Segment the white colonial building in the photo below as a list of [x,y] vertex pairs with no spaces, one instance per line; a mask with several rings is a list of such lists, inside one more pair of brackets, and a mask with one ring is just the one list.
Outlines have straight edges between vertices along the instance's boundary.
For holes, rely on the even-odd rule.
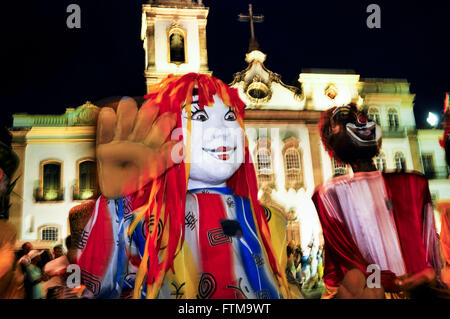
[[[317,186],[336,175],[351,173],[351,169],[337,164],[331,159],[321,143],[318,125],[321,112],[332,106],[354,102],[367,109],[368,115],[381,126],[383,134],[382,151],[375,161],[379,170],[399,169],[414,170],[425,173],[430,179],[430,188],[434,200],[450,198],[450,183],[443,150],[437,140],[444,132],[435,129],[417,130],[413,113],[414,96],[406,79],[362,79],[352,71],[326,70],[303,70],[299,75],[299,83],[295,87],[284,84],[279,75],[265,68],[264,63],[266,55],[255,46],[256,41],[252,39],[251,51],[245,57],[248,67],[235,75],[231,86],[237,88],[242,99],[247,105],[245,120],[262,202],[279,208],[288,218],[288,238],[293,239],[305,249],[312,244],[314,251],[321,244],[320,226],[314,206],[310,198]],[[83,200],[97,195],[95,160],[95,126],[98,108],[89,102],[75,109],[67,109],[64,115],[37,115],[15,114],[12,131],[13,147],[22,161],[17,174],[19,178],[15,191],[18,196],[12,196],[11,221],[18,226],[21,241],[32,241],[37,245],[50,245],[62,241],[68,234],[68,211]],[[189,72],[211,73],[207,65],[206,28],[208,10],[201,1],[183,0],[152,1],[143,5],[142,32],[146,59],[144,70],[148,87],[170,73],[182,74]]]

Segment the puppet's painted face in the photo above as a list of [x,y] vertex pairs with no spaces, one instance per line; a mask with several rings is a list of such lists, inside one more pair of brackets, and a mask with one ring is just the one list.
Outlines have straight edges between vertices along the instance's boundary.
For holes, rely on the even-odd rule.
[[[207,187],[222,186],[237,170],[244,161],[244,133],[237,120],[237,116],[231,107],[225,105],[221,99],[216,95],[214,95],[214,105],[211,107],[205,106],[203,110],[198,107],[198,96],[194,96],[191,106],[191,163],[188,189],[199,187]],[[182,119],[183,131],[186,132],[187,122],[187,113],[183,108]]]
[[331,118],[331,130],[330,143],[337,157],[342,161],[346,163],[351,163],[357,160],[369,160],[378,154],[381,143],[381,130],[375,123],[367,120],[366,117],[353,106],[342,106],[335,109]]

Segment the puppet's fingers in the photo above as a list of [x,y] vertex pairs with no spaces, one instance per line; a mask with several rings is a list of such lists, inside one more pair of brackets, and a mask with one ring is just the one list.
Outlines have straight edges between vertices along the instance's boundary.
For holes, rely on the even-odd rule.
[[176,114],[169,112],[163,114],[156,120],[147,136],[144,141],[144,144],[152,148],[159,148],[167,140],[169,136],[176,124]]
[[97,126],[97,144],[103,144],[108,143],[112,141],[114,137],[114,132],[116,125],[117,117],[115,111],[111,108],[105,107],[100,110],[98,117]]
[[134,128],[132,132],[129,137],[129,141],[139,142],[143,141],[150,131],[159,111],[159,107],[154,101],[148,100],[140,109],[137,116]]
[[138,110],[136,103],[134,99],[128,97],[124,97],[120,102],[117,111],[117,123],[115,131],[114,140],[126,140],[132,131],[136,118]]

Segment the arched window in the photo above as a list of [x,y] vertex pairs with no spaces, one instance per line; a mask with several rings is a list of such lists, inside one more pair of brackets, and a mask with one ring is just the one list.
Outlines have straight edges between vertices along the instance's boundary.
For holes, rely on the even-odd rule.
[[40,240],[47,241],[58,241],[59,239],[59,231],[58,227],[54,226],[44,226],[40,228]]
[[40,169],[40,184],[39,188],[35,192],[35,199],[38,201],[56,201],[63,200],[62,177],[62,162],[55,160],[49,160],[41,162]]
[[301,166],[301,152],[299,146],[299,140],[295,137],[290,137],[284,141],[284,145],[282,150],[282,154],[284,159],[285,177],[285,186],[286,190],[293,188],[296,190],[303,186],[303,182]]
[[375,162],[377,170],[383,171],[386,170],[387,167],[386,162],[386,158],[384,153],[380,153],[376,158]]
[[396,109],[395,109],[392,108],[388,110],[388,120],[389,130],[397,130],[399,126],[399,118],[398,113]]
[[259,188],[264,188],[268,186],[271,187],[274,182],[274,176],[272,166],[271,154],[270,145],[270,139],[266,138],[261,138],[257,140],[256,163],[257,176]]
[[395,165],[397,170],[402,170],[406,169],[405,158],[402,152],[396,152],[394,157]]
[[370,108],[368,112],[368,119],[374,122],[378,125],[380,125],[380,113],[378,109],[376,108]]
[[271,161],[270,154],[267,149],[259,149],[257,153],[257,161],[258,173],[264,175],[268,175],[272,173],[272,166]]
[[182,34],[177,32],[175,32],[170,35],[169,39],[170,43],[170,62],[173,63],[185,63],[185,43],[184,38]]
[[291,170],[300,170],[300,157],[299,152],[297,149],[293,148],[289,148],[286,152],[285,154],[286,168],[288,171]]
[[74,199],[78,199],[82,200],[89,199],[96,196],[98,187],[97,178],[97,171],[96,162],[91,159],[86,160],[78,161],[78,186],[77,193],[74,194]]
[[422,159],[422,163],[424,171],[425,176],[430,179],[436,178],[435,177],[435,171],[433,154],[431,153],[425,153],[421,155]]
[[334,177],[344,175],[348,174],[347,165],[343,164],[339,164],[335,159],[335,158],[332,159],[333,167],[333,175]]

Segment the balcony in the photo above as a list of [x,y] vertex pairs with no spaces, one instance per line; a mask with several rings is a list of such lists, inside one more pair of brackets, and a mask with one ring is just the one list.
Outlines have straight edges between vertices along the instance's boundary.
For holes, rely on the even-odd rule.
[[424,171],[424,175],[429,179],[447,179],[449,174],[447,167],[443,166],[441,166],[434,169],[429,169]]
[[407,136],[407,131],[406,127],[401,126],[397,127],[383,126],[381,128],[382,130],[382,134],[383,138],[403,138]]
[[43,189],[42,187],[38,187],[34,189],[33,196],[35,201],[38,202],[49,202],[64,201],[64,188],[56,189]]
[[86,200],[93,199],[97,198],[99,194],[99,190],[98,189],[90,188],[78,189],[78,187],[74,186],[72,188],[72,197],[73,201],[81,201]]

